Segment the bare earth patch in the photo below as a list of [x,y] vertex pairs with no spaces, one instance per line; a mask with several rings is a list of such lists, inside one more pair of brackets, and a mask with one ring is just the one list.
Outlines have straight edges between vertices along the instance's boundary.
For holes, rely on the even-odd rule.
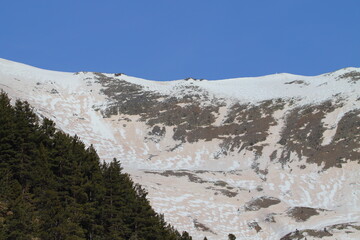
[[288,216],[289,216],[295,219],[299,222],[303,222],[307,220],[311,217],[319,214],[320,211],[325,211],[322,209],[318,209],[307,207],[292,207],[294,208],[290,208],[287,212]]
[[263,196],[258,198],[257,198],[247,203],[246,202],[245,209],[247,211],[257,211],[262,208],[267,208],[273,205],[279,204],[281,201],[278,199],[274,197],[271,197]]

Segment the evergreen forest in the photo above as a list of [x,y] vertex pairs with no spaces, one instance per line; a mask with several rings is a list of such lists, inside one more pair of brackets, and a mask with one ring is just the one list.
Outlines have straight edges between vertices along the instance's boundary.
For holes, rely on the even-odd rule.
[[40,121],[28,103],[18,99],[13,105],[6,93],[0,92],[0,240],[90,240],[187,240],[192,239],[187,232],[180,233],[166,223],[163,216],[155,212],[147,199],[147,193],[139,184],[134,184],[129,175],[123,172],[119,161],[115,159],[109,163],[101,163],[98,155],[92,146],[86,147],[77,136],[70,136],[61,131],[56,129],[54,122],[45,118]]

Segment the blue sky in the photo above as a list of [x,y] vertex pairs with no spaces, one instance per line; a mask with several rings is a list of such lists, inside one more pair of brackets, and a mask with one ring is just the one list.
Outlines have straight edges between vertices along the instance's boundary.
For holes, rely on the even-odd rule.
[[189,0],[60,0],[2,0],[0,4],[0,57],[47,69],[63,71],[93,71],[115,73],[119,72],[134,76],[155,80],[171,80],[189,77],[211,79],[221,79],[235,77],[256,76],[282,72],[306,75],[315,75],[351,66],[360,68],[360,0],[354,0]]

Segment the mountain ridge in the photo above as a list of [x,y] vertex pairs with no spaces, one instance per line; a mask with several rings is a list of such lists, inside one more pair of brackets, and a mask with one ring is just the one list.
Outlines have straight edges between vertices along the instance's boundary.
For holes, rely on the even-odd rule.
[[[247,77],[224,79],[217,80],[195,79],[191,78],[167,81],[159,81],[149,80],[125,75],[127,74],[107,73],[101,73],[108,77],[112,77],[115,79],[124,79],[129,82],[135,84],[140,84],[148,90],[157,91],[161,93],[168,93],[170,89],[160,89],[165,86],[170,87],[174,87],[178,84],[194,84],[200,87],[202,83],[204,83],[216,86],[208,86],[207,90],[211,89],[213,94],[223,94],[220,87],[217,85],[231,84],[240,83],[246,85],[250,83],[245,81],[259,81],[263,80],[268,81],[272,81],[273,85],[277,80],[284,84],[288,84],[288,88],[292,84],[311,84],[311,81],[323,77],[327,80],[330,75],[339,76],[353,72],[360,72],[360,68],[348,67],[336,71],[315,76],[305,76],[286,73],[279,73],[255,77]],[[3,71],[7,69],[9,71],[26,74],[26,71],[46,76],[48,73],[50,78],[59,79],[62,81],[66,80],[65,76],[70,77],[70,75],[89,74],[97,72],[64,72],[47,70],[39,68],[32,67],[29,65],[18,63],[4,59],[0,59],[0,63]],[[308,80],[310,83],[306,82],[297,82],[298,79]],[[254,82],[255,86],[261,87],[261,83]],[[236,91],[240,91],[238,86],[232,86]],[[269,96],[264,99],[276,98],[276,96]],[[243,92],[238,92],[235,94],[239,95],[244,94]],[[322,82],[318,83],[320,84],[324,83],[324,78]],[[277,96],[281,98],[285,96]],[[154,84],[158,86],[153,87]]]

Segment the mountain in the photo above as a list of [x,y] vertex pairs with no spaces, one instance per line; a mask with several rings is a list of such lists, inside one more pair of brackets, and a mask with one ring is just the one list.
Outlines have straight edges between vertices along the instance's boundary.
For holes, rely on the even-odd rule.
[[125,171],[131,175],[134,181],[144,186],[149,193],[149,200],[156,211],[164,214],[165,220],[181,231],[186,230],[196,239],[225,239],[230,232],[240,239],[297,239],[302,236],[308,238],[340,238],[359,239],[360,232],[360,68],[347,68],[317,76],[303,76],[288,74],[277,74],[253,78],[241,78],[213,81],[189,78],[184,80],[164,82],[150,81],[121,74],[110,74],[91,72],[66,73],[44,70],[0,58],[0,87],[14,99],[28,100],[38,115],[52,119],[60,129],[72,135],[76,134],[88,145],[93,144],[102,160],[110,161],[115,157],[120,160]]

